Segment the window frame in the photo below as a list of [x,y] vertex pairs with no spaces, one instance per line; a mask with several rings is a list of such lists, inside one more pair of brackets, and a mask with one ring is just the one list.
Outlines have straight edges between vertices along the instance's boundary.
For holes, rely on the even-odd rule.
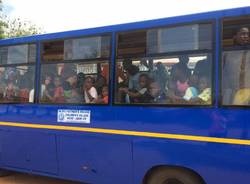
[[[124,31],[117,31],[115,34],[115,39],[114,68],[114,76],[113,80],[112,103],[113,106],[123,106],[127,107],[131,106],[148,107],[175,107],[180,108],[178,107],[193,108],[214,108],[216,105],[216,78],[215,74],[216,68],[216,19],[214,18],[212,19],[207,19],[182,23],[173,24],[169,24],[161,26],[154,26],[138,29],[132,29]],[[121,59],[142,58],[158,57],[167,56],[174,56],[184,54],[195,54],[197,53],[204,53],[211,54],[212,63],[211,70],[211,104],[197,104],[199,105],[191,104],[158,104],[136,103],[131,103],[133,104],[125,103],[117,103],[115,102],[116,94],[116,68],[117,60]],[[154,29],[169,28],[189,25],[193,25],[191,24],[211,24],[211,40],[211,49],[192,50],[178,51],[163,53],[146,54],[143,56],[137,55],[139,56],[125,57],[118,57],[117,55],[118,47],[118,41],[119,41],[118,37],[120,33],[129,33],[129,32],[146,30]]]
[[[35,96],[37,89],[36,90],[37,74],[37,70],[38,54],[38,48],[39,48],[37,40],[32,42],[26,42],[14,44],[9,44],[1,45],[0,47],[7,47],[23,45],[35,45],[36,47],[36,52],[35,61],[33,62],[22,63],[8,64],[0,64],[0,67],[6,68],[9,67],[28,66],[33,66],[34,68],[34,79],[33,83],[34,89],[34,95],[33,102],[19,102],[21,101],[13,102],[1,102],[0,100],[0,105],[15,104],[20,104],[24,105],[31,104],[36,104],[36,96]],[[28,48],[28,57],[30,52]]]
[[250,50],[250,44],[245,46],[235,46],[223,47],[223,41],[224,25],[224,21],[233,20],[237,19],[244,18],[248,17],[250,21],[250,14],[245,14],[247,15],[234,16],[224,17],[219,19],[219,30],[220,34],[219,49],[219,88],[218,105],[220,108],[229,109],[250,109],[250,105],[232,105],[234,104],[227,105],[223,104],[222,100],[223,98],[223,92],[222,94],[223,88],[223,79],[222,81],[223,75],[223,66],[222,68],[223,60],[223,53],[229,51],[235,51],[246,50]]
[[[39,42],[40,46],[40,52],[39,50],[40,55],[38,56],[39,58],[39,73],[37,82],[38,84],[38,88],[36,96],[36,100],[37,104],[42,105],[47,105],[56,106],[60,105],[67,106],[109,106],[111,101],[111,92],[110,94],[112,82],[111,79],[112,51],[112,32],[107,32],[105,33],[98,34],[82,35],[69,37],[65,37],[56,39],[53,39],[43,40]],[[84,63],[88,64],[92,62],[95,61],[99,61],[94,63],[108,63],[109,65],[109,80],[107,81],[109,85],[108,87],[109,89],[109,100],[107,104],[96,103],[90,104],[92,103],[51,103],[41,102],[40,98],[41,88],[41,74],[42,65],[55,64],[63,63],[68,64],[72,63],[73,64],[81,63],[84,64]],[[70,39],[79,39],[91,37],[98,37],[98,36],[102,37],[103,36],[109,36],[110,40],[109,42],[110,46],[109,51],[109,57],[100,58],[82,59],[73,60],[51,61],[43,61],[42,54],[43,48],[43,44],[49,42],[58,41],[62,41]]]

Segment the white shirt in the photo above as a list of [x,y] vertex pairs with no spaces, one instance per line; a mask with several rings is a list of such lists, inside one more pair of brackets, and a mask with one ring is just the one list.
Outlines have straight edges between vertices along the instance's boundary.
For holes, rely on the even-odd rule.
[[[95,87],[91,87],[88,91],[88,93],[93,97],[91,98],[97,99],[98,97],[97,91],[96,91]],[[84,93],[85,103],[91,103],[91,101],[88,96],[86,92],[86,90]]]

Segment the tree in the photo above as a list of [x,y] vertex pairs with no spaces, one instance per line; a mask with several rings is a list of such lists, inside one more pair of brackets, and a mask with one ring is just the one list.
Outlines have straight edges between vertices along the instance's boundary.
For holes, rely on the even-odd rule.
[[5,28],[4,35],[6,38],[17,37],[33,35],[38,34],[44,33],[45,32],[41,28],[29,21],[24,21],[19,18],[11,19],[7,19],[6,17],[5,24],[6,24]]
[[3,4],[2,0],[0,0],[0,39],[5,38],[18,37],[23,36],[27,36],[31,35],[44,33],[45,32],[41,28],[29,21],[24,21],[19,18],[10,18],[6,15],[4,15],[2,8],[3,8]]
[[3,20],[4,14],[3,16],[2,7],[2,0],[0,0],[0,39],[4,38],[4,29],[7,25],[6,24]]

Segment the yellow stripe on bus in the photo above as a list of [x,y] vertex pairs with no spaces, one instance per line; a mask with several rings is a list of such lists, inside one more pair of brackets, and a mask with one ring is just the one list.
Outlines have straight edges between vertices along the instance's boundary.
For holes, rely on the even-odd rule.
[[250,140],[235,139],[227,138],[218,138],[214,137],[198,136],[189,135],[177,134],[158,133],[154,132],[144,132],[138,131],[122,130],[112,129],[94,128],[82,127],[66,126],[48,125],[36,124],[18,123],[10,122],[0,122],[0,126],[22,127],[27,128],[46,129],[61,130],[76,131],[87,132],[96,133],[113,134],[122,135],[137,136],[146,137],[159,138],[172,139],[181,140],[196,141],[207,142],[220,143],[233,144],[246,145],[250,145]]

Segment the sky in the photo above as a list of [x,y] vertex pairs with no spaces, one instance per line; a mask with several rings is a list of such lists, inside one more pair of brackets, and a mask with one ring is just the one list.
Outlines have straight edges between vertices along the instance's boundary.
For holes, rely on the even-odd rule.
[[201,12],[239,7],[250,6],[250,0],[122,0],[124,1],[118,0],[75,0],[44,0],[40,1],[36,0],[3,0],[4,6],[4,12],[9,16],[15,18],[20,18],[26,21],[30,21],[43,29],[47,33],[64,31],[96,27],[131,22],[147,20],[168,17],[179,15],[183,15]]

